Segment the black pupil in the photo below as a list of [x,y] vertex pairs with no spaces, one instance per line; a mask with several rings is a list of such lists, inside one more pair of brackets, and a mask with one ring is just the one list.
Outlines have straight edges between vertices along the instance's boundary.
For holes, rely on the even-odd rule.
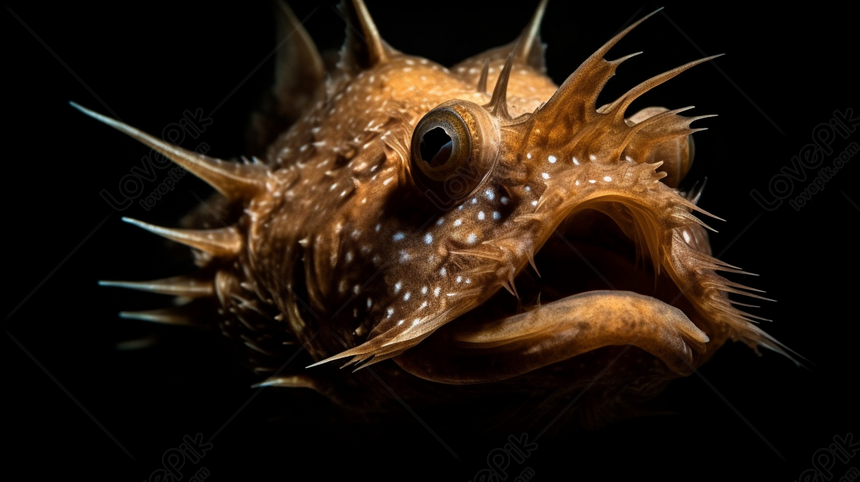
[[433,166],[437,166],[444,165],[448,160],[451,154],[452,148],[452,139],[442,128],[436,127],[423,135],[420,146],[421,159]]

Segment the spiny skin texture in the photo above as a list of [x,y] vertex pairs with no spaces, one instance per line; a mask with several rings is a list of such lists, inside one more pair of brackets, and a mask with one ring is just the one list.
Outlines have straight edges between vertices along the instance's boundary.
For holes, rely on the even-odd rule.
[[[381,39],[362,2],[354,0],[342,9],[352,25],[338,65],[324,82],[322,58],[288,8],[282,7],[281,27],[299,32],[285,50],[272,103],[255,118],[252,143],[269,146],[262,162],[230,163],[183,151],[110,119],[84,111],[135,137],[183,165],[221,192],[186,220],[188,230],[168,230],[133,221],[146,229],[194,247],[201,270],[196,275],[147,283],[105,282],[194,299],[179,310],[124,314],[129,317],[171,323],[202,323],[199,313],[214,305],[218,329],[246,349],[246,361],[270,386],[310,387],[349,407],[371,410],[390,398],[383,388],[389,386],[404,399],[434,404],[478,404],[493,398],[497,412],[519,410],[522,418],[534,420],[550,412],[553,404],[532,407],[550,397],[562,404],[593,380],[599,379],[582,403],[585,419],[604,419],[620,407],[652,398],[672,379],[690,374],[730,338],[786,352],[729,301],[728,293],[750,294],[715,271],[741,271],[711,257],[707,234],[694,213],[699,192],[681,193],[676,187],[692,163],[691,119],[659,107],[628,115],[626,109],[638,96],[702,61],[692,62],[642,83],[609,105],[595,105],[599,92],[622,60],[603,60],[609,49],[641,20],[608,42],[559,87],[546,77],[537,29],[546,2],[516,42],[468,59],[450,68],[394,50]],[[319,366],[281,374],[278,369],[295,350],[301,344]],[[350,372],[327,363],[339,359],[372,369]],[[278,126],[293,123],[277,137]]]

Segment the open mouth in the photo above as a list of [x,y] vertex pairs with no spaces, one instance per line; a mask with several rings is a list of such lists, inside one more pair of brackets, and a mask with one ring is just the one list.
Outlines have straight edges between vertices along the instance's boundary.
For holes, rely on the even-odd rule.
[[420,344],[395,359],[403,368],[420,377],[443,383],[466,384],[503,380],[609,346],[633,345],[664,362],[669,370],[680,375],[689,373],[709,339],[696,323],[700,317],[665,267],[654,261],[654,239],[649,239],[637,228],[622,204],[578,210],[561,223],[534,257],[534,267],[526,266],[515,278],[516,297],[502,289],[480,306],[446,325]]

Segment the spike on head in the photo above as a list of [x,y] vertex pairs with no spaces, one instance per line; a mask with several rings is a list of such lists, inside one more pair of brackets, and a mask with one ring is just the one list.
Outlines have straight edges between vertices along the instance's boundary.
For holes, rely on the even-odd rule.
[[164,228],[130,218],[124,217],[123,221],[130,223],[148,231],[171,240],[200,250],[215,256],[232,257],[238,255],[243,245],[241,237],[235,228],[231,227],[227,228],[207,230],[193,230]]
[[85,108],[71,101],[70,105],[87,115],[124,133],[162,154],[208,183],[214,188],[229,198],[234,199],[249,199],[266,189],[265,182],[267,178],[268,168],[260,164],[244,164],[225,161],[213,158],[169,144],[126,124],[107,117]]
[[391,55],[396,53],[381,37],[375,24],[363,0],[342,0],[339,7],[340,13],[346,24],[346,40],[341,52],[340,69],[352,75],[383,62],[387,62]]
[[527,65],[542,73],[546,71],[544,56],[544,47],[540,41],[539,29],[547,6],[548,0],[541,0],[529,23],[515,42],[513,50],[514,58],[515,62]]
[[177,276],[174,277],[156,280],[135,282],[127,281],[99,281],[99,286],[115,287],[145,291],[156,293],[193,298],[214,296],[214,285],[212,280],[203,280],[186,276]]
[[503,69],[499,75],[493,93],[491,100],[485,107],[492,115],[504,120],[510,120],[511,116],[509,114],[506,99],[506,91],[512,68],[514,56],[513,50],[509,55]]

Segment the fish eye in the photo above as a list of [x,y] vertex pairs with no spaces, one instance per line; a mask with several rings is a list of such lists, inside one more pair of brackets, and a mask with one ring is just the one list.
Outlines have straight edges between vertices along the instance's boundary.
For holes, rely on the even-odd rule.
[[[681,137],[677,137],[664,142],[651,150],[647,157],[640,162],[652,163],[660,161],[664,163],[656,170],[667,173],[665,177],[660,181],[673,188],[677,187],[685,177],[692,166],[695,155],[695,146],[692,134]],[[638,112],[629,118],[628,125],[633,125],[643,122],[649,118],[667,111],[665,107],[649,107]]]
[[695,147],[692,134],[684,137],[673,139],[657,147],[650,157],[649,162],[654,162],[659,160],[663,161],[663,165],[656,170],[668,174],[660,181],[673,188],[677,187],[689,171],[693,162],[695,151]]
[[412,135],[410,171],[416,185],[442,209],[449,209],[455,203],[476,191],[494,168],[499,150],[499,126],[482,106],[469,102],[460,100],[444,103],[430,111],[418,123]]

